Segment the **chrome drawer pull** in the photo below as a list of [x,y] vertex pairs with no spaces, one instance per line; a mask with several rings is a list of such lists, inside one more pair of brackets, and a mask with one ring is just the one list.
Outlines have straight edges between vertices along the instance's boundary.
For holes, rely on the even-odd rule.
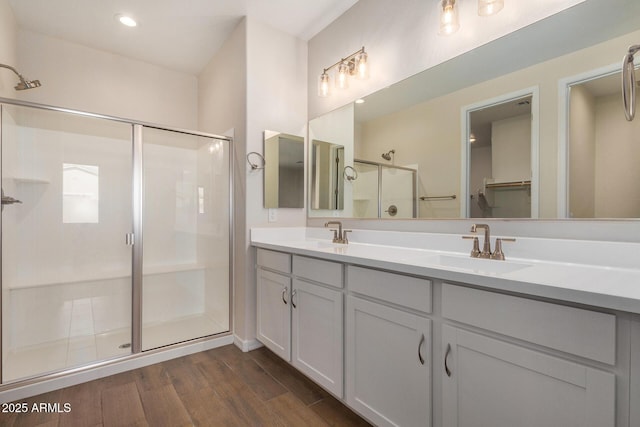
[[425,361],[421,353],[421,347],[425,340],[425,338],[424,334],[422,334],[418,347],[418,358],[422,366],[423,365],[425,364]]
[[285,305],[287,304],[287,301],[285,299],[285,295],[288,290],[288,289],[289,288],[285,287],[282,292],[282,300]]
[[293,307],[293,308],[297,308],[297,307],[293,299],[297,292],[297,290],[293,290],[292,294],[291,295],[291,303]]

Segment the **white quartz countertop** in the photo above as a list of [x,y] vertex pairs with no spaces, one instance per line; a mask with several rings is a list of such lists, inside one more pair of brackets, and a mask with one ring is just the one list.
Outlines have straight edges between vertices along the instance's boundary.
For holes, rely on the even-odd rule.
[[350,241],[348,245],[331,243],[331,233],[325,228],[252,228],[251,233],[251,244],[257,247],[357,265],[394,271],[453,282],[470,284],[494,289],[640,314],[640,244],[631,243],[554,239],[519,238],[513,243],[504,243],[506,261],[475,259],[470,258],[471,241],[461,239],[462,235],[361,230],[354,230],[349,236]]

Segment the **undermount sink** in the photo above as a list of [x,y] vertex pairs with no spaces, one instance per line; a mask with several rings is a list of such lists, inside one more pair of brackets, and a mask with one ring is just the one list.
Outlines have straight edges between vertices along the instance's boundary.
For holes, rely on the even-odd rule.
[[447,255],[436,255],[425,259],[424,263],[439,266],[466,270],[486,274],[502,274],[517,271],[531,266],[531,264],[497,260],[453,256]]

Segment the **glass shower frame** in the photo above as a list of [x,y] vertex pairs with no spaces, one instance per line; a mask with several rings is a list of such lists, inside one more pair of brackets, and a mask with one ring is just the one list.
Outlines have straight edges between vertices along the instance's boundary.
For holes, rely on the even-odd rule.
[[383,175],[385,170],[395,170],[410,173],[412,177],[411,182],[412,207],[411,212],[412,216],[407,218],[418,218],[417,191],[417,172],[415,169],[371,161],[368,160],[354,159],[354,167],[358,164],[377,169],[377,218],[383,218],[384,206],[383,208],[384,192],[384,182]]
[[[92,118],[123,123],[131,126],[132,160],[132,196],[133,228],[131,233],[124,236],[132,247],[131,320],[131,353],[104,360],[99,360],[75,367],[40,374],[14,380],[0,382],[0,391],[6,391],[28,384],[35,383],[135,358],[141,355],[163,352],[169,349],[206,341],[231,334],[233,327],[232,319],[234,238],[234,218],[233,214],[234,202],[234,151],[233,139],[229,137],[110,116],[85,112],[64,108],[5,98],[0,98],[0,149],[2,145],[2,106],[7,105],[59,112],[75,116]],[[228,279],[228,330],[210,335],[147,350],[142,350],[142,331],[143,223],[144,172],[143,167],[143,128],[148,128],[207,138],[222,142],[228,151],[228,208]],[[0,331],[3,331],[3,295],[0,291]],[[3,378],[3,363],[0,363],[0,379]],[[3,354],[2,341],[0,339],[0,355]],[[0,287],[2,284],[1,266],[0,268]],[[0,230],[2,230],[2,218],[0,214]],[[0,161],[0,177],[3,172]]]

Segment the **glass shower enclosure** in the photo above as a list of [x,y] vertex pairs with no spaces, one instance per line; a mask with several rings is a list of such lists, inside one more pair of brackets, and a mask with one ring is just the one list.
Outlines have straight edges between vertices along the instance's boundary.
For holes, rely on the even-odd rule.
[[354,159],[354,167],[357,172],[357,179],[353,180],[353,188],[354,218],[417,218],[417,170],[411,168],[382,164],[376,162]]
[[2,323],[2,384],[8,384],[83,367],[182,342],[230,331],[231,235],[231,142],[229,138],[132,122],[126,120],[0,99],[2,202],[1,228],[2,274],[1,315]]

